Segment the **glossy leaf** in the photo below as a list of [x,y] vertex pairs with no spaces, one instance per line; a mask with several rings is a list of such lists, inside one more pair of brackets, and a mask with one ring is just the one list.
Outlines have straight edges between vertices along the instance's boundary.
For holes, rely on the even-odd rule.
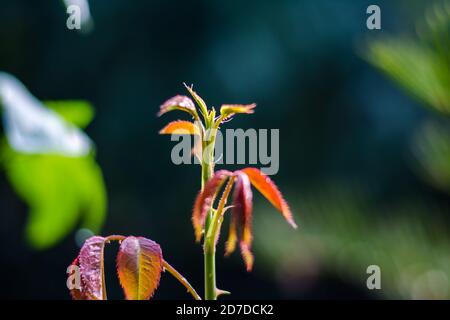
[[122,241],[117,258],[117,270],[120,282],[124,291],[126,299],[131,300],[148,300],[154,293],[159,284],[161,273],[163,269],[163,261],[161,248],[158,244],[151,240],[141,237],[133,237],[131,236]]
[[234,114],[241,113],[246,114],[250,114],[254,113],[254,109],[256,106],[255,102],[254,104],[243,105],[239,104],[234,104],[222,105],[220,109],[220,112],[223,117],[228,117]]
[[106,300],[106,292],[104,276],[104,250],[106,239],[99,236],[95,236],[86,240],[82,248],[78,257],[78,261],[80,269],[81,280],[83,285],[82,288],[82,296],[89,300]]
[[196,241],[200,241],[203,231],[205,221],[208,210],[210,210],[218,191],[227,178],[233,174],[229,171],[225,170],[218,170],[214,175],[206,184],[203,190],[198,194],[194,204],[192,219],[193,224],[195,233]]
[[187,112],[194,116],[195,112],[195,106],[193,102],[189,97],[182,95],[178,95],[171,98],[166,101],[160,106],[160,110],[157,115],[160,116],[168,112],[175,110],[179,110]]
[[176,121],[171,122],[162,129],[160,130],[159,134],[183,134],[196,135],[194,134],[200,135],[200,132],[197,126],[193,123],[189,121],[178,120]]
[[271,179],[259,170],[255,168],[246,168],[240,171],[244,172],[249,177],[250,181],[255,188],[268,200],[269,200],[276,209],[279,210],[287,221],[292,227],[297,228],[297,226],[294,220],[290,209],[287,203],[284,199],[281,193]]

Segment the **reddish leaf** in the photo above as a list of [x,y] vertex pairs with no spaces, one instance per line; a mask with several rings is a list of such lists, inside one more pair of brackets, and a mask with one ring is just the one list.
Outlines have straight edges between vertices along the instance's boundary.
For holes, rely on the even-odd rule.
[[228,238],[226,242],[225,249],[225,256],[227,256],[231,254],[235,250],[237,241],[237,217],[233,214],[231,215],[230,224]]
[[185,111],[193,115],[195,114],[195,106],[193,102],[189,97],[181,95],[177,95],[169,99],[160,106],[160,110],[157,115],[160,116],[170,111],[177,110]]
[[220,112],[222,116],[227,117],[231,116],[233,114],[239,113],[250,114],[254,113],[254,109],[256,106],[255,102],[252,104],[245,105],[239,104],[230,104],[222,105],[220,109]]
[[131,300],[148,300],[154,293],[159,284],[161,273],[163,269],[163,261],[161,248],[156,242],[142,237],[133,237],[131,236],[122,241],[117,258],[117,270],[119,279],[124,291],[126,299]]
[[248,176],[240,171],[236,171],[235,173],[237,177],[235,188],[233,203],[233,216],[240,226],[240,245],[242,254],[248,271],[252,269],[253,262],[252,255],[250,250],[253,238],[252,233],[252,203],[253,197],[250,182]]
[[193,211],[192,220],[195,232],[196,241],[200,241],[202,234],[207,213],[210,209],[213,203],[216,196],[217,192],[228,177],[229,177],[233,174],[229,171],[225,170],[218,170],[214,175],[205,185],[203,191],[198,194],[195,201]]
[[80,251],[78,259],[80,270],[83,294],[87,300],[106,300],[106,293],[104,275],[104,248],[106,239],[99,236],[94,236],[86,240]]
[[284,199],[281,193],[271,179],[259,170],[255,168],[246,168],[241,171],[247,174],[253,186],[261,192],[265,198],[271,202],[274,207],[280,211],[287,221],[292,227],[297,228],[297,226],[293,219],[291,211],[287,203]]
[[185,134],[192,135],[196,134],[199,135],[200,133],[198,127],[193,123],[189,121],[178,120],[176,121],[171,122],[162,129],[160,130],[159,134]]

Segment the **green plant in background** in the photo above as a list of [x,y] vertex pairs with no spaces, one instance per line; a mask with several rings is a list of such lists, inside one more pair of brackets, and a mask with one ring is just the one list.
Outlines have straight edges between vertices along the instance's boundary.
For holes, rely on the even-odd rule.
[[[450,248],[449,229],[444,220],[437,218],[448,213],[448,207],[431,205],[419,197],[414,199],[402,198],[392,204],[381,204],[372,197],[369,188],[360,183],[346,183],[331,181],[302,190],[301,208],[309,214],[304,218],[304,231],[287,236],[281,223],[262,210],[262,218],[255,223],[255,233],[271,235],[266,237],[257,237],[255,247],[268,276],[274,276],[284,291],[300,293],[309,289],[324,275],[331,274],[361,288],[362,292],[389,299],[450,299]],[[366,271],[367,267],[374,264],[381,268],[381,290],[368,291],[365,286],[368,275]],[[294,200],[291,204],[293,208],[299,207],[299,203]]]
[[99,232],[105,218],[106,210],[106,192],[101,170],[95,160],[95,155],[88,137],[80,131],[90,123],[94,115],[92,106],[87,101],[50,101],[42,103],[31,95],[21,83],[11,75],[0,73],[0,104],[3,108],[3,114],[6,137],[0,144],[0,164],[13,188],[29,207],[29,214],[26,226],[26,235],[29,242],[33,247],[40,249],[48,248],[56,244],[81,223],[81,228],[86,228],[93,232]]
[[[371,40],[368,44],[368,52],[365,56],[368,61],[379,69],[414,97],[446,118],[450,115],[450,3],[445,1],[434,4],[426,11],[425,17],[416,24],[417,37],[386,37],[376,40]],[[413,151],[420,165],[419,174],[433,185],[450,193],[450,135],[447,126],[436,121],[426,121],[416,136]]]
[[[259,254],[268,266],[276,265],[280,283],[287,290],[298,290],[294,283],[310,283],[328,271],[363,287],[368,276],[365,271],[368,265],[377,264],[382,270],[382,290],[373,293],[391,298],[420,299],[450,299],[450,243],[448,226],[441,217],[448,213],[448,207],[430,204],[418,197],[397,200],[395,204],[384,205],[373,200],[362,183],[351,184],[339,182],[326,182],[302,192],[302,210],[308,212],[304,224],[308,226],[303,232],[287,237],[282,226],[267,214],[255,227],[257,233],[266,234],[270,232],[271,236],[257,238]],[[446,122],[450,113],[450,3],[435,4],[426,11],[425,18],[417,24],[418,37],[393,36],[370,40],[364,57],[412,96],[443,117],[442,121],[427,120],[413,138],[413,151],[419,168],[418,172],[428,183],[450,193],[450,131]],[[294,202],[292,207],[296,208],[298,204]]]
[[[177,109],[189,114],[193,121],[184,121],[180,120],[171,122],[161,130],[159,134],[190,135],[196,137],[193,153],[199,159],[201,166],[201,189],[196,198],[192,215],[195,237],[198,243],[203,236],[205,300],[215,300],[220,294],[230,294],[228,292],[217,288],[215,258],[216,246],[226,212],[231,208],[230,226],[225,255],[229,255],[234,251],[238,242],[248,272],[253,268],[254,259],[251,249],[253,238],[252,225],[253,203],[252,185],[277,209],[292,227],[296,227],[290,208],[278,189],[269,177],[256,168],[246,168],[232,172],[225,170],[214,171],[214,152],[217,133],[223,123],[230,121],[235,114],[250,114],[254,112],[255,104],[243,105],[222,105],[218,116],[214,108],[208,109],[202,98],[190,87],[186,86],[193,99],[178,94],[161,105],[158,116]],[[144,238],[113,236],[108,238],[92,237],[86,241],[77,259],[73,262],[72,267],[76,267],[81,277],[81,285],[71,292],[74,299],[106,299],[104,279],[103,254],[104,243],[111,239],[123,241],[117,257],[117,269],[126,299],[144,300],[151,297],[159,283],[160,274],[165,268],[174,275],[174,269],[162,262],[159,246],[152,241]],[[183,277],[177,276],[196,300],[201,298]],[[226,206],[233,188],[232,206]],[[100,239],[100,245],[89,246],[96,239]],[[75,284],[71,278],[76,272],[69,276],[70,284]],[[129,247],[124,243],[131,238]],[[159,253],[155,255],[155,247]],[[91,294],[94,290],[98,294]],[[130,290],[135,293],[130,295]]]

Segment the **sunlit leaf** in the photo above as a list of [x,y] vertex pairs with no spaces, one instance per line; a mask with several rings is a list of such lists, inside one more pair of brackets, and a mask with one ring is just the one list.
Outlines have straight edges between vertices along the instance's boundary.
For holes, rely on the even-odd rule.
[[427,105],[432,107],[439,111],[446,113],[450,113],[450,76],[449,72],[450,64],[431,48],[423,44],[407,39],[398,38],[394,39],[386,38],[381,40],[373,41],[369,44],[369,53],[367,56],[368,61],[380,69],[406,90],[413,96],[419,99]]
[[160,116],[168,112],[175,110],[179,110],[187,112],[194,116],[195,114],[195,106],[193,102],[189,97],[182,95],[178,95],[171,98],[166,101],[160,106],[160,110],[157,115]]
[[254,104],[242,105],[238,104],[234,104],[222,105],[220,109],[220,112],[223,117],[228,117],[234,114],[241,113],[246,114],[250,114],[254,113],[254,109],[256,106],[255,102]]
[[31,245],[40,249],[45,249],[55,244],[68,234],[81,220],[81,227],[86,228],[95,233],[99,231],[103,224],[106,212],[106,193],[101,170],[91,155],[84,157],[67,157],[55,155],[33,155],[17,153],[4,143],[1,149],[6,176],[17,193],[27,204],[29,208],[29,214],[26,227],[27,238]]
[[[38,137],[42,132],[42,138],[35,139],[33,134],[27,133],[20,136],[25,139],[31,134],[33,142],[22,141],[21,144],[37,147],[42,144],[48,147],[36,153],[25,152],[15,149],[5,141],[0,145],[0,157],[8,179],[16,192],[27,204],[30,210],[26,228],[26,234],[30,244],[39,249],[45,249],[55,244],[65,236],[81,221],[81,227],[89,229],[93,232],[98,232],[103,223],[106,212],[106,193],[101,170],[95,161],[93,152],[79,154],[70,152],[68,157],[62,150],[76,150],[73,146],[65,147],[57,152],[45,152],[51,150],[58,150],[61,146],[60,142],[52,142],[55,123],[57,128],[76,125],[84,127],[92,120],[93,114],[92,108],[89,103],[82,101],[55,101],[47,102],[48,109],[38,100],[30,94],[26,88],[16,79],[10,75],[2,73],[1,77],[3,94],[7,96],[7,106],[12,110],[31,110],[25,113],[32,119],[33,129]],[[65,141],[76,146],[78,140],[68,137]],[[75,128],[79,134],[85,136],[79,129]],[[14,93],[10,98],[8,92]]]
[[43,102],[46,106],[55,111],[66,121],[75,125],[80,128],[85,128],[92,120],[94,116],[94,110],[92,106],[89,102],[82,100],[63,100],[61,101],[45,101]]
[[207,109],[206,103],[204,101],[192,88],[192,86],[187,86],[185,83],[184,85],[185,87],[189,92],[199,107],[202,113],[202,114],[206,116],[208,114]]
[[210,209],[213,203],[218,191],[227,178],[233,174],[229,171],[225,170],[218,170],[214,175],[206,184],[202,192],[197,195],[194,205],[192,219],[193,224],[195,232],[196,241],[200,241],[201,237],[202,237],[203,229],[207,213]]
[[54,154],[72,157],[78,157],[85,156],[92,151],[92,142],[86,134],[74,125],[66,121],[56,112],[48,108],[29,91],[19,79],[12,75],[4,72],[0,72],[0,101],[6,138],[11,148],[18,152],[29,154]]
[[198,127],[193,123],[189,121],[178,120],[176,121],[171,122],[162,129],[160,130],[159,134],[186,134],[193,135],[195,134],[200,135],[200,132]]
[[252,184],[266,199],[270,201],[275,208],[281,212],[284,217],[287,221],[292,227],[297,228],[297,226],[294,220],[290,209],[287,203],[284,199],[281,193],[276,186],[272,180],[258,169],[254,168],[246,168],[241,170],[243,172],[248,175],[249,179]]
[[151,240],[141,237],[127,237],[121,244],[117,258],[117,270],[120,282],[124,290],[126,299],[131,300],[148,300],[153,294],[159,284],[161,273],[163,269],[162,251],[159,245]]
[[104,274],[104,256],[105,238],[99,236],[95,236],[87,239],[80,251],[78,261],[80,269],[81,279],[83,284],[82,288],[83,292],[82,294],[89,300],[106,300],[106,292]]

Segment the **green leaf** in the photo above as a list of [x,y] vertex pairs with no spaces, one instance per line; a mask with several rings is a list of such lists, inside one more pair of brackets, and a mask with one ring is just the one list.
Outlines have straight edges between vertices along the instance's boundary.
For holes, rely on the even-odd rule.
[[1,151],[7,178],[16,192],[27,204],[29,208],[29,215],[26,227],[26,236],[31,245],[40,249],[44,249],[54,245],[64,237],[81,221],[82,227],[98,232],[104,221],[106,210],[106,192],[100,167],[96,163],[92,155],[81,157],[66,157],[58,155],[38,155],[19,153],[11,149],[8,144],[4,143],[0,150]]
[[94,110],[92,106],[89,102],[81,100],[65,100],[63,101],[45,101],[43,102],[46,106],[55,111],[60,115],[67,121],[81,128],[85,128],[92,120],[94,116]]
[[429,47],[424,44],[407,39],[397,38],[394,39],[387,38],[371,42],[369,46],[369,53],[367,56],[368,61],[381,70],[397,83],[409,92],[409,93],[423,102],[439,111],[446,113],[450,113],[450,83],[447,63],[442,57]]

